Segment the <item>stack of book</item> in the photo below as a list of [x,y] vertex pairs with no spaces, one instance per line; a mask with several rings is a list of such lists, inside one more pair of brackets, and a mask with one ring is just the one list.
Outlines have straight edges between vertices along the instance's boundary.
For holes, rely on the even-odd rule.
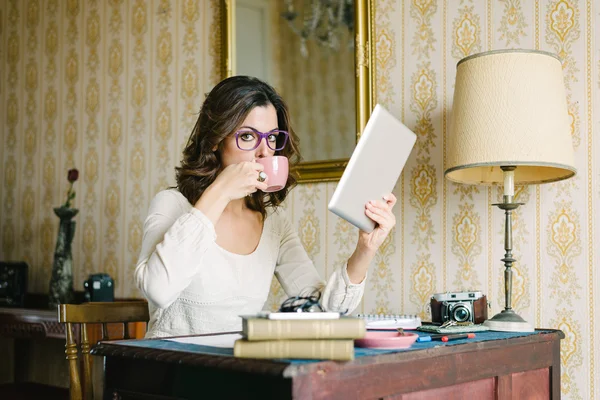
[[[243,321],[242,334],[244,338],[236,341],[234,345],[234,356],[245,358],[260,358],[275,359],[280,358],[299,359],[342,360],[352,360],[354,356],[354,339],[364,338],[366,331],[365,322],[362,318],[346,317],[338,317],[334,319],[324,319],[320,316],[306,313],[299,319],[298,313],[272,313],[258,316],[242,316]],[[276,319],[288,317],[292,319]]]

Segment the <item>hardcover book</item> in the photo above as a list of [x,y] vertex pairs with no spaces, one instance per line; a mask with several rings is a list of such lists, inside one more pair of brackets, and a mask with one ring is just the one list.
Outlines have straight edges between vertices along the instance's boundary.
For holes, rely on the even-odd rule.
[[244,316],[242,318],[242,334],[248,341],[292,339],[355,339],[364,338],[366,331],[366,323],[362,318],[342,317],[338,319],[290,320],[274,320],[263,318]]
[[251,341],[244,339],[235,340],[234,347],[234,357],[249,358],[274,359],[280,358],[301,359],[340,360],[350,360],[354,359],[354,340],[281,340]]

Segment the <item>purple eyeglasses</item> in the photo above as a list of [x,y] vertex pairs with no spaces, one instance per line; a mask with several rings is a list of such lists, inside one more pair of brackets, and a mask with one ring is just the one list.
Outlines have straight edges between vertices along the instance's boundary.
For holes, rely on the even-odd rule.
[[285,146],[287,142],[289,134],[285,131],[276,129],[264,133],[250,127],[245,127],[235,133],[236,143],[239,149],[246,151],[255,150],[259,146],[262,139],[265,139],[268,147],[272,150],[277,151],[282,150]]

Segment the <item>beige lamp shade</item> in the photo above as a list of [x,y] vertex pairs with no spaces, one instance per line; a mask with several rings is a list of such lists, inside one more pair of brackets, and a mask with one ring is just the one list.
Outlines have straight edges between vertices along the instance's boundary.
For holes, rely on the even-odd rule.
[[449,180],[469,184],[500,184],[504,181],[501,166],[516,166],[514,180],[515,184],[530,184],[552,182],[572,177],[576,173],[571,134],[570,118],[568,112],[561,62],[554,54],[531,50],[500,50],[476,54],[463,59],[458,63],[450,129],[448,138],[446,176]]

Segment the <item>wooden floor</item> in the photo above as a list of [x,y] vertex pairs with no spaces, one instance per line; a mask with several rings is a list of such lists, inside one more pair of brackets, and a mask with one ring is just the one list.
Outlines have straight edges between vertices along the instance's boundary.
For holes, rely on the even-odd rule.
[[0,385],[0,398],[4,400],[31,400],[35,399],[56,400],[69,400],[69,393],[68,389],[54,387],[46,385],[33,383],[22,383],[16,384],[12,383],[10,384],[4,384]]

